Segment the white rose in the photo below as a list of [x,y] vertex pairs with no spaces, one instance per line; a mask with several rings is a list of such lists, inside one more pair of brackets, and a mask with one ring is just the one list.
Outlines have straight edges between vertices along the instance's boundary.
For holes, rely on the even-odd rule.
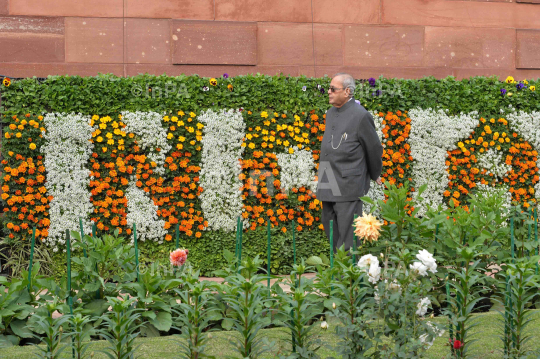
[[324,330],[328,329],[328,325],[326,321],[322,321],[324,322],[321,322],[321,329],[325,329]]
[[373,262],[369,268],[368,274],[369,278],[369,282],[374,283],[374,284],[378,282],[380,278],[381,270],[381,269],[378,265],[378,260],[377,263],[375,263]]
[[368,254],[361,257],[358,263],[358,267],[362,269],[366,269],[372,265],[374,265],[378,266],[379,264],[378,258],[370,254]]
[[417,259],[421,261],[423,265],[427,267],[428,271],[435,273],[437,272],[436,268],[437,268],[436,260],[434,259],[433,255],[426,250],[422,250],[416,255]]
[[430,298],[424,297],[426,298],[422,298],[420,302],[417,305],[418,311],[417,309],[416,314],[420,316],[424,316],[427,312],[428,308],[431,303],[429,299]]
[[424,276],[428,275],[427,271],[428,269],[429,268],[420,262],[415,262],[409,266],[412,272],[416,272],[419,275]]

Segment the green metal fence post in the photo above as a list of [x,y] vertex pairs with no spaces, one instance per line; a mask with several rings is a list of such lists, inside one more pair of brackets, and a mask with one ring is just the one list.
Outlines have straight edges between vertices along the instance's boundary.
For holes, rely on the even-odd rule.
[[270,284],[271,266],[271,225],[270,220],[268,220],[267,225],[267,269],[268,273],[267,284],[268,288],[270,288]]
[[515,249],[514,230],[514,214],[512,214],[511,221],[511,251],[512,263],[515,263],[515,259],[514,261],[515,255]]
[[72,311],[72,307],[71,286],[71,252],[70,237],[69,230],[66,229],[66,235],[67,257],[67,279],[68,301],[68,306],[69,304],[71,314],[73,314]]
[[[514,325],[513,317],[514,311],[512,297],[511,286],[509,282],[509,275],[507,275],[507,284],[508,302],[508,306],[510,309],[509,317],[510,319],[510,333],[512,340],[512,346],[515,347]],[[511,249],[512,263],[515,264],[515,248],[514,227],[515,224],[514,219],[514,212],[511,218]]]
[[138,251],[137,234],[136,229],[136,225],[134,222],[133,227],[134,242],[135,252],[136,269],[137,277],[137,282],[140,282],[139,267]]
[[332,269],[333,267],[333,254],[334,250],[333,249],[333,220],[330,220],[329,226],[329,230],[330,236],[329,234],[330,244],[330,265]]
[[[68,303],[70,311],[70,315],[73,316],[73,301],[71,293],[71,253],[70,234],[68,229],[66,229],[66,234],[67,256],[67,276],[68,298]],[[75,348],[73,345],[74,341],[74,337],[72,335],[71,339],[72,343],[72,357],[75,358]]]
[[[95,223],[93,223],[92,226],[92,238],[94,242],[95,240],[97,231],[97,227]],[[96,292],[96,299],[100,299],[100,291],[99,288]],[[98,273],[99,275],[98,265],[96,262],[96,268],[95,266],[96,273]]]
[[[533,212],[534,214],[534,229],[535,247],[535,254],[538,255],[539,253],[538,233],[538,219],[537,208],[535,207]],[[535,274],[538,275],[539,269],[539,265],[537,261],[536,266],[536,270]]]
[[80,231],[81,242],[83,243],[83,254],[85,258],[87,258],[86,243],[84,239],[84,234],[82,218],[79,217]]
[[238,249],[239,261],[239,265],[241,265],[242,255],[243,237],[243,223],[241,218],[240,215],[238,219],[239,229],[239,236]]
[[293,250],[293,260],[295,265],[297,264],[296,251],[296,246],[295,233],[296,227],[294,219],[292,222],[292,232]]
[[[237,220],[236,236],[235,247],[235,259],[236,257],[238,261],[239,240],[240,221],[240,217],[238,217]],[[240,264],[241,263],[238,263],[238,267]]]
[[[295,237],[296,225],[294,219],[292,222],[292,232],[293,250],[293,257],[294,265],[298,264],[297,263],[296,258],[296,241]],[[297,278],[297,274],[295,272],[295,284],[296,288],[298,287],[299,283]],[[295,349],[295,345],[293,345],[294,350]]]
[[31,293],[32,283],[32,275],[33,261],[35,242],[35,236],[36,228],[34,225],[33,229],[31,241],[31,246],[30,257],[28,273],[28,292]]

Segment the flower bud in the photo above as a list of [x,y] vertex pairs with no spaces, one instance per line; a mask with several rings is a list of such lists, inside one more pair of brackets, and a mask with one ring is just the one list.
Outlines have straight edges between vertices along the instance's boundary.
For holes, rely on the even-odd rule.
[[381,259],[385,258],[384,257],[384,253],[381,252],[380,255]]
[[328,325],[326,321],[323,321],[321,324],[321,329],[325,330],[328,329]]
[[59,328],[60,333],[61,332],[63,332],[63,328],[61,325]]
[[336,305],[334,302],[332,305],[333,309],[336,309]]
[[91,352],[90,357],[93,358],[95,354],[94,352]]

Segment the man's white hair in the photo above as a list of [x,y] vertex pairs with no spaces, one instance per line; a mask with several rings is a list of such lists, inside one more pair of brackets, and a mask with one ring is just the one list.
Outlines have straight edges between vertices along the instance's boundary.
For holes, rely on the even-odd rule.
[[354,79],[350,74],[346,73],[338,73],[334,75],[334,77],[341,76],[342,78],[342,82],[344,90],[345,89],[349,88],[351,96],[353,96],[356,88],[355,80]]

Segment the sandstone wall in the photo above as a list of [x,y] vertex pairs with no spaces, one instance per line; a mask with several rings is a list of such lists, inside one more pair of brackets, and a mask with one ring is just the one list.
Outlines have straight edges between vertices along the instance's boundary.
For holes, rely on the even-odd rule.
[[412,78],[433,75],[439,78],[453,75],[459,78],[480,75],[514,76],[517,80],[540,77],[540,0],[309,0],[0,0],[0,75],[15,77],[73,74],[88,76],[99,72],[127,76],[143,73],[177,75],[182,73],[215,76],[254,73],[319,76],[345,70],[358,78],[385,76]]

